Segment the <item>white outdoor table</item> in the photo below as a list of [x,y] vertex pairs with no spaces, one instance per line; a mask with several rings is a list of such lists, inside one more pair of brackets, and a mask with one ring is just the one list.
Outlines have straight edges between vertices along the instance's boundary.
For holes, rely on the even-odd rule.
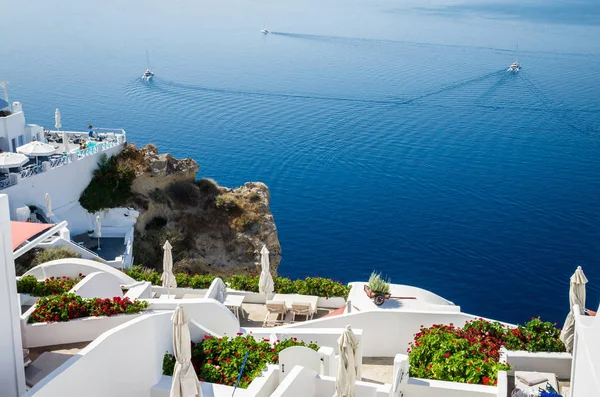
[[[234,295],[228,294],[224,302],[224,305],[232,310],[238,319],[240,318],[240,308],[242,308],[242,304],[244,299],[244,295]],[[243,310],[242,313],[243,315]]]

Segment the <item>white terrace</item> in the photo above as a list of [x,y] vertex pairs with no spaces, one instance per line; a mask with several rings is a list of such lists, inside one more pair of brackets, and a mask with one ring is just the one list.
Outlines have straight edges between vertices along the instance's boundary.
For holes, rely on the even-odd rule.
[[[348,303],[317,298],[317,308],[328,314],[311,320],[302,320],[273,327],[247,326],[227,306],[227,296],[241,296],[242,308],[264,306],[266,298],[256,294],[228,289],[219,278],[205,291],[155,287],[146,282],[137,282],[113,267],[85,259],[68,259],[44,264],[28,272],[39,279],[54,276],[76,277],[80,272],[87,276],[71,290],[82,297],[107,297],[122,296],[148,301],[149,307],[141,313],[77,319],[68,321],[28,324],[27,319],[33,309],[19,313],[11,251],[8,247],[10,229],[0,222],[2,264],[6,277],[1,277],[0,304],[9,321],[1,322],[0,380],[6,396],[26,395],[40,397],[55,397],[68,395],[142,397],[168,397],[173,378],[161,374],[164,352],[173,352],[173,335],[172,312],[180,305],[191,320],[189,324],[192,340],[198,341],[205,335],[220,337],[252,334],[256,339],[268,338],[272,340],[294,338],[300,341],[316,341],[320,347],[319,352],[297,347],[282,351],[278,365],[270,365],[245,389],[237,389],[235,396],[333,397],[340,356],[339,338],[349,325],[359,341],[356,351],[357,379],[354,388],[356,397],[507,397],[514,381],[513,373],[500,372],[496,387],[407,377],[408,363],[406,349],[421,326],[452,323],[459,326],[477,317],[460,311],[460,307],[428,291],[408,286],[392,285],[392,295],[400,297],[399,302],[376,306],[364,296],[363,283],[353,283]],[[576,329],[574,353],[549,353],[503,352],[504,359],[519,370],[553,373],[570,388],[570,397],[595,397],[600,389],[600,323],[593,317],[582,317],[575,306]],[[201,382],[203,396],[231,396],[234,390],[230,386]],[[22,348],[28,348],[39,357],[24,371]],[[7,197],[0,195],[0,221],[8,220]],[[26,377],[33,386],[27,391],[24,385]]]

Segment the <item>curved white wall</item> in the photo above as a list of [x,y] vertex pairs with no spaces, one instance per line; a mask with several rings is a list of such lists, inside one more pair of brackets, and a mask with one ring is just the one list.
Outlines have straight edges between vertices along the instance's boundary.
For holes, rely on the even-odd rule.
[[347,325],[351,325],[353,329],[363,329],[363,356],[370,357],[393,357],[398,353],[405,354],[410,342],[414,340],[414,335],[418,332],[421,325],[429,327],[435,324],[448,324],[452,323],[457,326],[463,326],[467,321],[474,320],[476,316],[458,312],[431,312],[396,310],[377,310],[373,311],[357,312],[319,319],[308,322],[303,322],[276,328],[277,333],[298,329],[319,328],[343,328]]
[[95,272],[89,274],[69,291],[78,295],[84,298],[107,298],[122,297],[123,295],[120,285],[120,279],[112,274],[104,272]]
[[28,392],[24,396],[49,397],[61,396],[116,397],[148,396],[153,385],[158,382],[162,373],[162,360],[165,352],[172,351],[172,331],[171,312],[145,315],[105,332],[80,352],[44,379]]
[[103,272],[111,274],[117,277],[122,284],[132,284],[137,282],[135,280],[124,273],[108,265],[98,262],[86,259],[72,258],[68,258],[51,261],[35,267],[24,274],[23,276],[34,275],[39,281],[51,277],[78,277],[79,274],[87,275],[96,272]]
[[220,336],[236,336],[236,333],[240,331],[239,321],[229,309],[219,302],[213,299],[205,298],[200,298],[196,299],[146,299],[150,304],[148,309],[155,310],[174,310],[179,304],[183,307],[190,319],[200,325],[204,328]]

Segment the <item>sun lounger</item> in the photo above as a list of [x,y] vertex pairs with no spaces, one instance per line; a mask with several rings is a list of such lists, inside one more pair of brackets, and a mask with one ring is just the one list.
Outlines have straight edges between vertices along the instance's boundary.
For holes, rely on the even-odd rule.
[[295,316],[298,315],[302,315],[306,317],[306,321],[312,319],[314,313],[314,309],[312,307],[311,303],[305,302],[294,302],[293,304],[292,302],[291,312],[293,316],[292,317],[292,322],[296,321],[295,320]]
[[556,375],[553,373],[545,373],[522,371],[515,371],[515,387],[522,390],[529,389],[538,390],[538,388],[546,389],[546,383],[549,383],[554,389],[558,391],[559,389]]
[[[263,323],[263,327],[269,323],[278,324],[282,323],[285,318],[287,311],[286,305],[284,301],[267,301],[266,304],[267,310],[267,314]],[[270,319],[270,314],[276,314],[275,320]],[[279,320],[279,315],[281,315],[281,320]]]

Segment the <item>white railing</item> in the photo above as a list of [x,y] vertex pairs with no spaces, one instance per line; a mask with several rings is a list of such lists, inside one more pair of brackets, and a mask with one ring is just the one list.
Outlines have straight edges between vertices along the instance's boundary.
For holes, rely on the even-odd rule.
[[76,151],[75,153],[77,154],[80,159],[88,156],[97,154],[99,150],[98,145],[94,145],[96,146],[91,146],[86,148],[82,150],[81,149]]
[[15,184],[13,179],[12,181],[10,177],[5,178],[1,179],[0,180],[0,190],[6,188]]
[[29,166],[21,170],[20,175],[21,179],[26,178],[40,173],[43,171],[41,165],[32,165],[34,166]]
[[65,156],[50,159],[50,169],[66,165],[72,162],[72,158],[68,155],[63,155]]

